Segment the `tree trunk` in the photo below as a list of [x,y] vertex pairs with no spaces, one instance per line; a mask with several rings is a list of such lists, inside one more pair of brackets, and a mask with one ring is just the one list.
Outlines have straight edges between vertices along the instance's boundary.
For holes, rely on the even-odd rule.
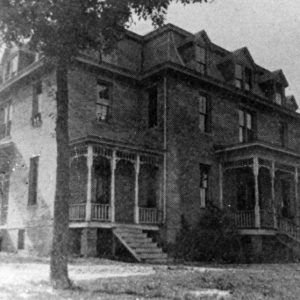
[[67,69],[66,65],[62,63],[58,63],[56,72],[57,90],[57,111],[56,130],[57,152],[56,190],[55,196],[54,207],[53,235],[50,265],[50,279],[54,288],[58,288],[65,289],[70,287],[71,283],[68,277],[68,237],[69,215],[69,199],[70,195],[69,186],[69,143],[68,120],[68,88]]

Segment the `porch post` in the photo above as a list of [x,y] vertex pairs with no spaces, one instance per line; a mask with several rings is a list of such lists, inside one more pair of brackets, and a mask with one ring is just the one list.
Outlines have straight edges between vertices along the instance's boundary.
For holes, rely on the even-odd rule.
[[134,210],[134,220],[137,225],[139,222],[139,200],[138,202],[139,196],[139,181],[140,163],[140,156],[141,155],[137,154],[135,165],[135,193]]
[[111,161],[111,183],[110,200],[110,210],[111,216],[110,214],[111,220],[111,222],[115,222],[115,179],[116,161],[116,152],[117,151],[113,150]]
[[299,181],[298,177],[299,173],[298,175],[298,169],[296,165],[295,170],[295,204],[297,225],[299,225],[299,215],[300,211],[299,213],[298,192],[298,185]]
[[87,154],[87,166],[88,170],[87,179],[87,192],[86,211],[86,221],[91,221],[92,199],[92,175],[93,157],[93,147],[92,145],[88,145]]
[[220,209],[223,209],[223,170],[221,162],[219,165],[219,201]]
[[259,198],[258,180],[259,168],[258,159],[259,158],[255,157],[253,159],[253,170],[255,185],[255,226],[256,228],[260,228],[260,215]]
[[271,190],[272,208],[273,218],[274,226],[275,230],[277,227],[277,218],[276,214],[275,197],[275,163],[276,162],[272,161],[271,174]]

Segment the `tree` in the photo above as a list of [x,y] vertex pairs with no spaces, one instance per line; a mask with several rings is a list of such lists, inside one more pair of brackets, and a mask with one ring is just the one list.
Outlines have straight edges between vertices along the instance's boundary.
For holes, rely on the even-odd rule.
[[[59,288],[66,288],[71,285],[68,277],[67,258],[68,210],[69,194],[69,144],[68,121],[68,82],[67,76],[69,67],[81,51],[90,49],[110,52],[116,45],[117,41],[121,39],[125,29],[134,14],[144,19],[150,18],[155,26],[159,26],[163,24],[168,7],[174,0],[0,0],[0,39],[7,44],[14,43],[19,45],[27,41],[30,48],[43,54],[47,63],[56,67],[57,92],[56,96],[57,104],[56,133],[57,149],[57,168],[56,191],[54,205],[53,239],[50,266],[50,276],[53,286]],[[205,2],[208,0],[176,0],[184,4]]]

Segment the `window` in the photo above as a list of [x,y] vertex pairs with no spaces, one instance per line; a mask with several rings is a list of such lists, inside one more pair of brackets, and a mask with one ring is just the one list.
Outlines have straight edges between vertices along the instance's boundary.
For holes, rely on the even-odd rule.
[[111,103],[111,98],[110,87],[108,84],[102,83],[98,83],[97,86],[97,96],[96,109],[97,121],[106,121],[108,118],[109,114],[109,110]]
[[245,68],[245,84],[244,86],[245,90],[250,91],[252,88],[252,73],[251,69],[247,68]]
[[196,46],[195,59],[198,65],[198,71],[203,74],[206,72],[206,59],[207,53],[205,48],[198,46]]
[[20,229],[19,231],[18,229],[18,250],[23,250],[25,245],[25,231],[24,229]]
[[210,103],[209,98],[203,95],[199,95],[198,101],[199,109],[199,128],[201,132],[210,132]]
[[280,84],[276,84],[275,87],[275,103],[279,105],[282,105],[283,99],[283,93],[282,86]]
[[29,175],[29,189],[28,204],[29,206],[36,205],[37,203],[37,193],[38,177],[38,173],[39,157],[38,156],[30,158]]
[[36,127],[40,126],[42,121],[41,118],[41,114],[40,107],[41,109],[42,90],[42,83],[43,82],[39,81],[33,85],[33,91],[32,110],[32,115],[31,119],[32,123],[32,126]]
[[240,64],[236,64],[235,67],[235,86],[240,89],[245,89],[243,90],[250,91],[252,88],[252,80],[253,78],[251,69],[246,67],[245,68],[241,65]]
[[253,140],[254,138],[254,128],[253,116],[254,115],[249,112],[242,110],[238,110],[239,118],[239,141],[242,142],[249,142]]
[[157,108],[158,102],[158,91],[157,87],[154,87],[148,90],[148,126],[149,128],[156,127],[158,124],[158,112]]
[[288,127],[287,123],[283,122],[279,122],[279,130],[280,142],[282,147],[287,146],[288,132]]
[[235,86],[240,89],[242,89],[243,85],[243,69],[242,65],[238,64],[236,64],[235,67]]
[[0,107],[0,139],[2,139],[10,135],[11,124],[12,118],[12,105],[13,104],[9,103],[4,106]]
[[209,178],[209,171],[210,167],[208,165],[200,164],[200,201],[200,205],[202,208],[206,207],[207,202],[208,198],[208,194]]
[[6,65],[5,74],[5,78],[6,80],[9,79],[15,75],[16,75],[18,68],[18,55],[15,55],[7,61]]

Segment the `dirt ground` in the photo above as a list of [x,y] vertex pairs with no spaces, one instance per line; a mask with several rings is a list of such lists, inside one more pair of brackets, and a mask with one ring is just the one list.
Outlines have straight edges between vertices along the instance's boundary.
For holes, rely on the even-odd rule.
[[230,291],[235,299],[281,299],[300,299],[300,264],[242,265],[189,265],[175,264],[166,266],[162,265],[150,265],[125,263],[101,259],[82,259],[72,260],[69,265],[69,273],[74,285],[73,289],[65,291],[60,291],[52,289],[48,282],[49,270],[49,260],[45,258],[30,258],[17,255],[0,253],[0,299],[102,299],[172,299],[177,295],[189,290],[216,289]]

